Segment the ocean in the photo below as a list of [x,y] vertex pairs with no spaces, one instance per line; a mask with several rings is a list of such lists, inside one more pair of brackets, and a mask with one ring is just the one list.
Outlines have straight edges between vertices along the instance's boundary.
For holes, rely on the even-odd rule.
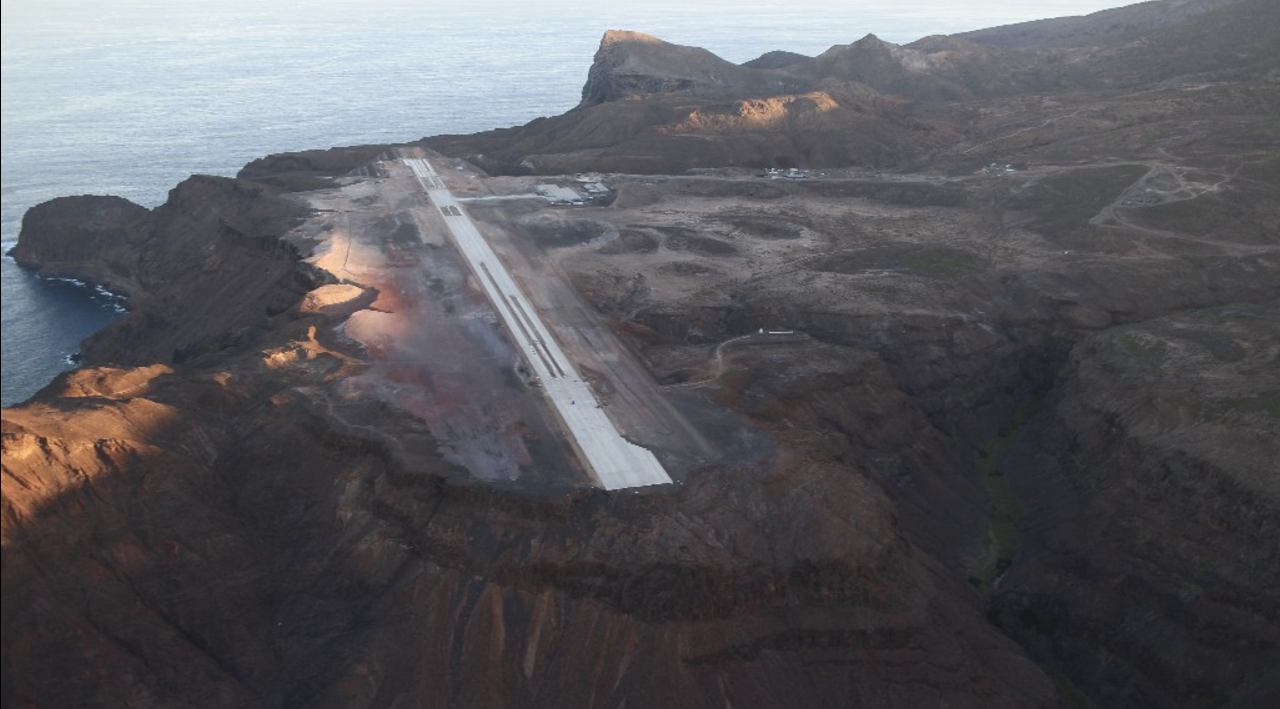
[[[704,47],[733,62],[745,62],[775,48],[812,55],[873,33],[893,43],[1043,17],[1079,14],[1122,4],[1111,0],[1042,0],[1036,3],[978,2],[959,4],[938,0],[827,2],[820,0],[712,2],[604,0],[593,2],[437,2],[433,0],[354,0],[282,3],[241,0],[5,0],[2,20],[0,108],[3,251],[16,244],[24,211],[50,198],[78,194],[115,194],[151,208],[164,202],[169,189],[191,174],[232,175],[247,162],[270,153],[345,145],[403,142],[430,135],[473,132],[525,123],[575,106],[600,38],[608,28],[642,31],[673,43]],[[3,407],[21,402],[71,366],[80,340],[119,317],[121,301],[93,285],[39,278],[5,257],[1,261]]]

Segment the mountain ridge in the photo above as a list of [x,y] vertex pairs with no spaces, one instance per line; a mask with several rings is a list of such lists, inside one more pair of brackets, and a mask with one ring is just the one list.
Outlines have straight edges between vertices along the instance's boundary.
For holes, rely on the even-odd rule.
[[[1197,3],[1193,20],[1161,23],[1143,39],[1075,49],[1026,50],[974,43],[961,36],[925,38],[909,45],[894,45],[870,35],[848,45],[837,45],[815,58],[788,57],[781,65],[757,69],[731,64],[705,51],[678,47],[644,35],[613,31],[602,41],[578,107],[561,116],[536,120],[528,125],[469,136],[443,136],[425,140],[424,144],[450,154],[468,156],[493,173],[582,171],[593,161],[601,169],[624,172],[675,172],[712,165],[832,167],[854,165],[885,168],[893,162],[913,165],[957,138],[971,118],[967,103],[1031,94],[1064,95],[1082,92],[1133,92],[1168,81],[1200,82],[1227,67],[1260,78],[1280,70],[1280,58],[1267,49],[1280,42],[1280,8],[1263,0]],[[754,137],[728,147],[715,131],[689,130],[693,113],[750,114],[754,101],[795,106],[797,98],[816,92],[833,99],[836,110],[828,112],[817,134],[807,122],[793,123],[785,112],[776,112],[769,131],[755,131],[744,121],[741,131]],[[1213,24],[1215,32],[1200,31]]]
[[1038,20],[961,33],[955,36],[971,41],[1014,48],[1086,46],[1115,41],[1185,21],[1207,12],[1233,4],[1239,0],[1166,0],[1145,2],[1099,11],[1088,15]]

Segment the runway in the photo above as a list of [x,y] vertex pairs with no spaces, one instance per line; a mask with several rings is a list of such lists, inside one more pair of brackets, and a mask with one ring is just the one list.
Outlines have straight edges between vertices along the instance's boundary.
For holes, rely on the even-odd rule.
[[568,438],[581,461],[603,488],[613,490],[672,483],[671,478],[652,452],[625,439],[602,408],[593,391],[581,377],[524,293],[431,165],[428,160],[411,158],[402,160],[410,168],[446,223],[453,241],[539,381]]

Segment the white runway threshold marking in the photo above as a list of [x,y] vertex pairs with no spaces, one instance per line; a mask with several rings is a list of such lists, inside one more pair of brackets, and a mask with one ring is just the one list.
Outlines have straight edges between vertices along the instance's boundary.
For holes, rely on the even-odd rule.
[[426,159],[404,159],[444,219],[458,248],[530,366],[537,375],[579,458],[605,489],[612,490],[672,483],[671,478],[651,451],[627,441],[602,409],[594,393],[578,373],[521,289]]

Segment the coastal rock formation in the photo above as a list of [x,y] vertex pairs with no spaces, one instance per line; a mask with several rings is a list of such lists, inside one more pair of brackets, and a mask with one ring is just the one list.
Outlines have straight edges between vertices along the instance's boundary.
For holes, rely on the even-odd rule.
[[[1050,705],[1053,689],[1035,666],[983,619],[956,580],[905,542],[882,495],[866,477],[830,459],[765,470],[715,470],[663,496],[587,496],[539,500],[471,484],[448,484],[421,459],[410,469],[358,432],[337,433],[298,391],[342,372],[318,344],[306,362],[255,377],[238,370],[232,379],[181,380],[162,368],[127,381],[65,382],[90,397],[95,418],[79,417],[74,432],[43,404],[5,413],[6,470],[41,490],[6,495],[6,654],[12,697],[39,697],[53,704],[186,702],[252,705],[379,706],[396,697],[429,697],[468,706],[612,705],[623,698],[661,705],[699,702],[762,706],[800,695],[889,706],[948,701],[963,706]],[[893,385],[872,367],[847,373],[862,391]],[[814,402],[811,416],[847,415]],[[411,426],[382,411],[381,427]],[[830,373],[815,381],[830,390]]]
[[636,32],[609,30],[603,37],[583,89],[580,109],[615,101],[657,93],[674,93],[703,97],[781,94],[801,90],[804,82],[786,74],[749,70],[722,59],[704,49],[674,45],[651,36]]
[[[576,110],[517,128],[396,145],[266,156],[233,178],[191,177],[153,211],[113,197],[65,197],[30,210],[14,258],[35,269],[99,282],[129,295],[130,315],[84,342],[83,365],[3,415],[3,699],[5,706],[653,706],[1256,707],[1280,703],[1277,583],[1280,433],[1280,162],[1274,152],[1280,64],[1274,2],[1184,2],[1140,37],[1076,27],[1050,52],[978,44],[987,34],[894,45],[871,36],[812,58],[771,53],[743,66],[631,32],[606,34]],[[554,310],[604,322],[675,413],[690,419],[715,455],[670,454],[677,485],[607,493],[589,486],[554,433],[499,405],[476,406],[523,446],[529,480],[480,477],[443,435],[438,412],[457,403],[450,379],[485,362],[464,353],[446,362],[399,356],[459,330],[502,347],[417,180],[396,158],[413,154],[446,164],[468,212],[507,259],[530,258],[569,286]],[[538,187],[576,188],[582,179],[599,195],[584,206],[546,205]],[[531,387],[517,367],[501,368],[491,389]]]
[[[1266,0],[1199,1],[1179,4],[1143,34],[1084,33],[1072,48],[1035,51],[980,42],[961,37],[931,37],[899,46],[870,35],[812,58],[793,55],[766,57],[738,66],[696,49],[671,45],[637,33],[611,32],[604,37],[578,108],[563,115],[537,120],[525,126],[466,136],[440,136],[424,140],[433,150],[464,157],[494,174],[560,174],[586,171],[673,174],[696,168],[734,166],[919,168],[990,156],[1005,163],[1038,157],[1009,149],[1033,147],[1044,129],[1070,122],[1069,130],[1095,132],[1155,119],[1194,86],[1246,81],[1273,87],[1277,60],[1274,50],[1280,8]],[[999,152],[982,150],[994,136],[980,136],[999,111],[1009,111],[1024,144],[1001,143]],[[1081,118],[1092,102],[1107,116],[1095,122]],[[1163,111],[1132,97],[1154,91]],[[1142,14],[1145,3],[1125,10]],[[1144,110],[1130,114],[1130,102]]]
[[173,189],[166,204],[151,211],[116,197],[77,197],[55,200],[31,210],[24,218],[23,237],[11,253],[17,261],[53,275],[68,275],[107,285],[128,296],[131,311],[123,320],[81,344],[84,361],[123,364],[177,363],[202,355],[252,343],[324,277],[299,265],[296,249],[278,239],[305,213],[298,205],[281,200],[277,190],[247,181],[196,175]]

